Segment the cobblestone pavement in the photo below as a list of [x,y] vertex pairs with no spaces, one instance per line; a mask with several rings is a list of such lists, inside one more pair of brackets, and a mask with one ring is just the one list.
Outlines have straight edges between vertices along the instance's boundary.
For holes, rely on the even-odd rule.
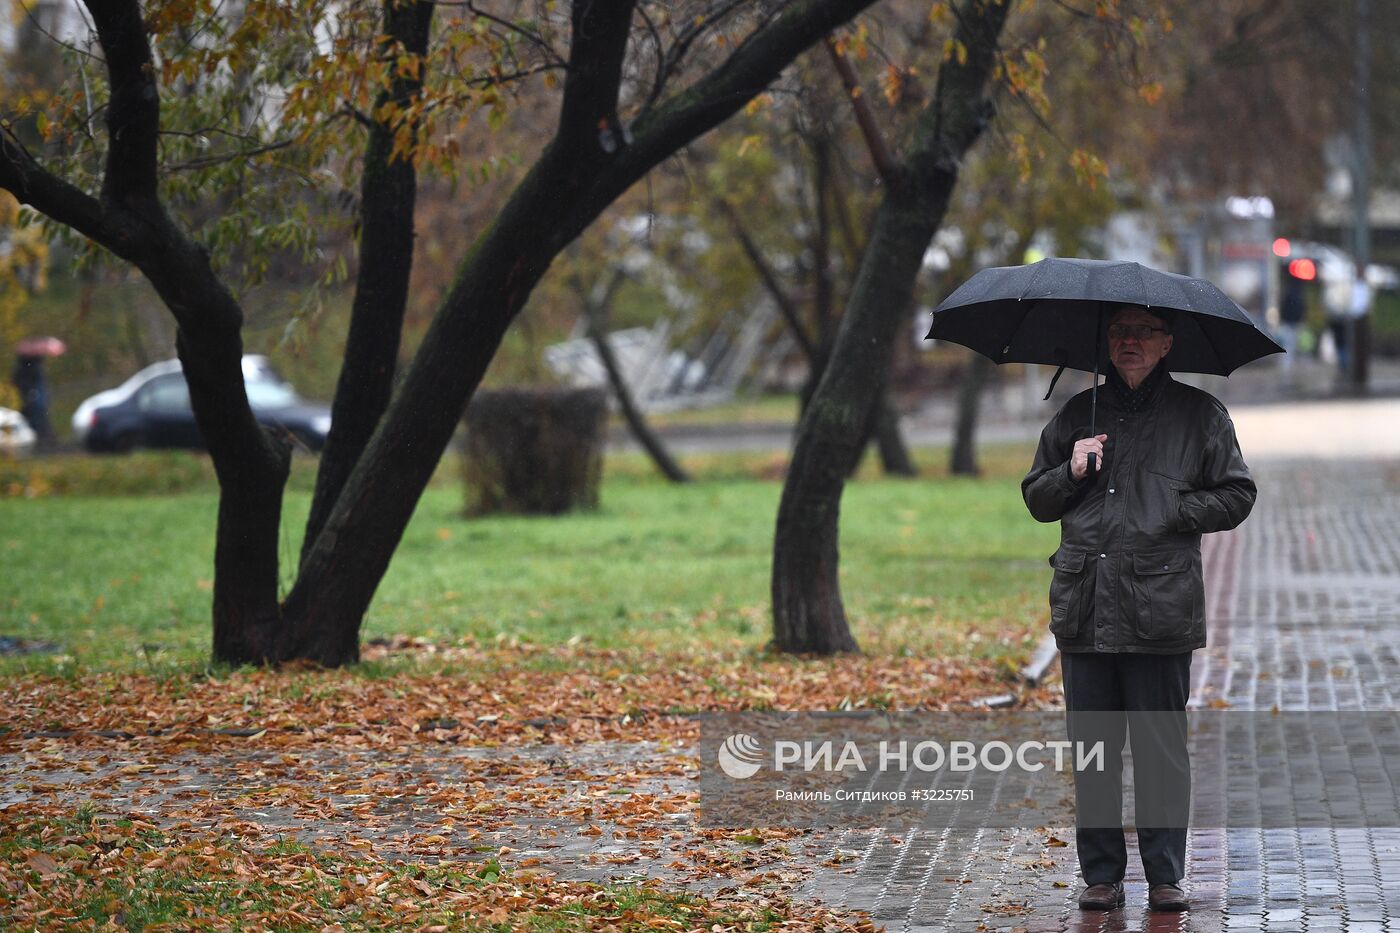
[[[21,756],[0,756],[0,803],[89,801],[114,812],[136,811],[167,822],[196,817],[201,800],[244,800],[234,832],[252,824],[314,841],[354,835],[411,860],[432,852],[434,839],[474,842],[484,854],[508,846],[506,863],[526,859],[564,877],[595,880],[653,877],[698,891],[782,889],[800,897],[867,911],[892,931],[1215,931],[1400,933],[1400,830],[1198,829],[1190,833],[1187,882],[1194,909],[1184,915],[1150,915],[1131,833],[1126,909],[1105,914],[1080,913],[1072,828],[884,832],[835,830],[711,837],[700,847],[692,823],[693,749],[622,744],[518,749],[442,748],[386,757],[371,750],[320,752],[293,762],[272,752],[160,760],[133,770],[141,751],[106,750],[85,761],[58,742],[50,756],[35,746]],[[1211,644],[1195,655],[1193,702],[1197,706],[1268,710],[1396,710],[1400,684],[1400,461],[1268,462],[1255,471],[1262,494],[1254,514],[1237,532],[1207,537],[1205,553]],[[327,774],[397,774],[401,796],[365,795],[348,786],[313,805],[266,796],[267,785],[292,782],[308,767]],[[493,794],[486,816],[464,805],[455,812],[435,800],[431,789],[476,781]],[[579,801],[577,822],[541,819],[528,801],[543,792]],[[611,804],[636,801],[630,812]]]

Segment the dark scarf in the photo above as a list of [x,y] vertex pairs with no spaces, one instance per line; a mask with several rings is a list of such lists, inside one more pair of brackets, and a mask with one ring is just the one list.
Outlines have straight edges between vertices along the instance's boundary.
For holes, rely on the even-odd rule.
[[1113,367],[1109,367],[1106,383],[1110,388],[1120,409],[1129,413],[1136,413],[1151,407],[1156,398],[1157,390],[1165,377],[1166,369],[1160,362],[1143,380],[1136,389],[1130,388]]

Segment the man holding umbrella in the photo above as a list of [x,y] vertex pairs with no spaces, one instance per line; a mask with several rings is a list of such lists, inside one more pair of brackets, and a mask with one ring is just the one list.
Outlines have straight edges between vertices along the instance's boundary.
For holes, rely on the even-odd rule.
[[[1110,910],[1123,905],[1127,856],[1122,824],[1122,748],[1129,738],[1135,763],[1137,835],[1153,910],[1184,910],[1189,906],[1179,884],[1184,876],[1190,782],[1186,714],[1192,650],[1206,645],[1200,535],[1234,528],[1250,513],[1257,493],[1225,408],[1211,395],[1172,379],[1170,372],[1228,374],[1250,361],[1282,350],[1238,304],[1206,280],[1151,269],[1135,262],[1053,258],[1032,264],[980,270],[937,307],[929,337],[966,345],[997,362],[1047,363],[1094,373],[1092,388],[1072,398],[1043,429],[1032,469],[1021,483],[1024,500],[1036,520],[1061,522],[1061,545],[1051,558],[1050,627],[1060,649],[1070,741],[1104,742],[1104,771],[1080,770],[1075,775],[1078,856],[1086,888],[1079,901],[1083,909]],[[1109,368],[1107,386],[1098,386],[1106,348]]]
[[[1139,846],[1153,910],[1186,910],[1188,903],[1179,885],[1184,875],[1190,779],[1185,717],[1193,649],[1206,645],[1200,534],[1234,528],[1248,516],[1257,494],[1225,408],[1209,394],[1173,380],[1167,371],[1176,314],[1166,309],[1121,304],[1109,310],[1105,332],[1110,363],[1102,412],[1095,412],[1090,390],[1071,398],[1043,430],[1033,466],[1021,484],[1025,502],[1036,520],[1061,522],[1061,545],[1052,558],[1051,629],[1059,645],[1071,740],[1106,740],[1106,772],[1076,774],[1078,856],[1086,888],[1079,900],[1080,908],[1106,910],[1123,906],[1127,852],[1121,824],[1121,752],[1127,723],[1135,761]],[[1097,413],[1102,434],[1090,429]]]

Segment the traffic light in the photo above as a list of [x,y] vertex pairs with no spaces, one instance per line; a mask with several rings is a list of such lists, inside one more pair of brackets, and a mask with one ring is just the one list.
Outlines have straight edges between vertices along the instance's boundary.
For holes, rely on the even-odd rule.
[[1314,281],[1317,276],[1317,269],[1313,260],[1305,258],[1291,260],[1287,265],[1288,273],[1293,277],[1302,281]]

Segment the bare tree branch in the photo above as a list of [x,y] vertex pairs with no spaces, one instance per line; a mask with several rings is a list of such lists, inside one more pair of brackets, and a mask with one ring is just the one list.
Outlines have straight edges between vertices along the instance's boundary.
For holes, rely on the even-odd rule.
[[758,275],[761,283],[774,301],[810,365],[816,358],[816,346],[802,322],[800,313],[796,305],[778,280],[776,274],[765,258],[734,207],[728,200],[717,196],[715,203],[726,217],[743,251]]
[[337,113],[338,114],[347,116],[354,120],[366,129],[373,129],[376,125],[375,121],[367,114],[360,109],[347,102]]
[[[466,10],[479,17],[499,26],[506,31],[520,36],[539,49],[547,59],[557,65],[563,65],[565,61],[548,41],[540,34],[527,29],[504,18],[480,9],[473,0],[467,0],[461,4]],[[443,2],[436,3],[440,7],[460,5],[452,2]]]
[[629,162],[645,163],[649,167],[722,121],[771,84],[798,50],[806,48],[872,4],[873,0],[807,0],[788,4],[779,15],[754,32],[728,59],[681,94],[673,96],[652,110],[639,116],[632,128],[636,139],[629,152]]
[[647,12],[644,4],[640,4],[637,9],[647,29],[652,42],[656,58],[656,72],[651,90],[641,108],[644,112],[659,98],[664,86],[664,75],[665,51],[663,41],[654,21]]
[[89,50],[64,41],[45,28],[35,15],[29,3],[19,0],[26,19],[35,30],[56,45],[73,53],[83,60],[97,62],[101,60]]
[[[848,268],[857,268],[865,247],[863,239],[857,235],[851,214],[850,197],[846,189],[842,171],[832,174],[832,197],[837,224],[843,244],[843,252]],[[843,155],[838,148],[837,156],[844,160]]]
[[[488,75],[483,77],[462,79],[462,86],[470,88],[500,87],[548,72],[564,70],[567,66],[562,62],[537,65],[507,73]],[[464,105],[478,102],[470,95],[437,96],[425,110]]]
[[652,91],[642,109],[643,113],[647,112],[661,96],[667,83],[678,69],[695,41],[712,29],[744,4],[744,0],[723,0],[704,12],[693,17],[677,36],[671,47],[662,58]]
[[201,158],[165,166],[163,171],[170,173],[196,170],[235,161],[246,160],[256,156],[282,150],[294,145],[295,140],[284,140],[259,146]]
[[834,39],[828,37],[825,44],[835,67],[841,79],[876,170],[885,184],[893,188],[900,183],[900,165],[892,154],[876,122],[854,70]]

